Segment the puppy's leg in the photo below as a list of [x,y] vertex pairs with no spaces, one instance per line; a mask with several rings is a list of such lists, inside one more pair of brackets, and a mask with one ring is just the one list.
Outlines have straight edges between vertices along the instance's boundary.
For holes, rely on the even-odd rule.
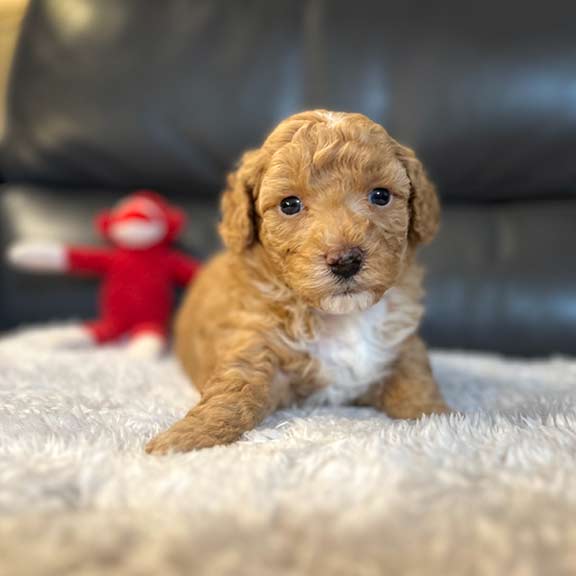
[[381,383],[373,387],[366,396],[361,399],[361,403],[371,405],[393,418],[412,419],[428,414],[436,414],[447,413],[451,411],[444,401],[432,374],[426,347],[418,337],[414,336],[405,342],[391,374]]
[[253,428],[267,416],[272,407],[270,388],[276,363],[273,355],[262,346],[257,350],[228,356],[203,388],[202,400],[181,420],[164,432],[152,439],[146,446],[146,452],[153,454],[161,454],[173,451],[182,452],[231,443],[239,439],[243,433]]

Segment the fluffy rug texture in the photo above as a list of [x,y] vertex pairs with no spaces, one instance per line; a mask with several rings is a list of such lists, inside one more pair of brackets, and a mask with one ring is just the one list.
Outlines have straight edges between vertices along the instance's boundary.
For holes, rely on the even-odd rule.
[[395,421],[367,408],[291,410],[276,414],[236,444],[183,455],[151,458],[142,452],[144,442],[186,412],[197,396],[171,358],[158,362],[132,360],[119,350],[65,351],[50,347],[60,327],[23,331],[0,340],[0,575],[126,574],[131,575],[373,575],[386,574],[493,575],[576,574],[576,360],[512,361],[490,356],[440,352],[433,355],[434,369],[449,402],[460,413],[411,422]]

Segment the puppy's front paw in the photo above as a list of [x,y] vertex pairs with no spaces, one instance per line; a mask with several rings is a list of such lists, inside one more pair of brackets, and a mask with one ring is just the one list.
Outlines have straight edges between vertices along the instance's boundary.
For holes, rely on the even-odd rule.
[[167,431],[158,435],[148,442],[145,447],[145,451],[149,454],[160,455],[167,454],[173,452],[182,452],[187,450],[178,447],[181,445],[181,441],[178,440],[178,436],[171,433],[170,431]]
[[193,450],[211,447],[225,442],[208,427],[202,425],[202,423],[188,417],[178,422],[166,431],[161,433],[148,442],[145,448],[146,453],[159,455],[178,452],[188,452]]
[[424,405],[421,409],[421,415],[442,414],[450,414],[455,411],[443,402],[439,402],[437,403],[432,403]]
[[417,419],[423,416],[435,414],[449,414],[453,412],[453,410],[443,402],[434,402],[418,404],[408,402],[406,403],[390,405],[386,406],[385,411],[390,418],[399,419]]

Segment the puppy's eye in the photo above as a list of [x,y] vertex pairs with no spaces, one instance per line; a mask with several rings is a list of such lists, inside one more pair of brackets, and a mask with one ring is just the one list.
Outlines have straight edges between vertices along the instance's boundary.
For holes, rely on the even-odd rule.
[[280,204],[280,208],[283,213],[287,215],[292,215],[296,214],[301,211],[302,207],[302,202],[298,197],[294,196],[290,196],[283,199]]
[[380,206],[385,206],[389,204],[392,198],[391,194],[389,190],[385,188],[374,188],[369,194],[369,199],[370,203]]

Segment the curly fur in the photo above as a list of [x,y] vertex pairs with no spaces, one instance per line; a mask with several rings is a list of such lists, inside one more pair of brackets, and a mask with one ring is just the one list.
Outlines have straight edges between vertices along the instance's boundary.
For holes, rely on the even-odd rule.
[[[185,369],[202,393],[202,400],[186,417],[149,443],[148,452],[184,451],[232,442],[259,423],[270,412],[287,404],[323,401],[329,403],[367,402],[393,416],[412,418],[423,414],[448,411],[432,378],[425,349],[416,335],[422,311],[420,276],[413,258],[417,245],[432,240],[439,223],[439,204],[434,188],[413,152],[395,141],[382,127],[362,115],[318,110],[297,114],[280,123],[259,149],[247,152],[229,179],[222,198],[221,234],[227,249],[207,265],[187,296],[176,323],[176,351]],[[327,255],[353,247],[363,255],[363,266],[353,278],[345,281],[331,273]],[[283,198],[298,195],[304,206],[299,214],[288,216],[278,209]],[[387,206],[374,206],[367,198],[373,188],[388,188],[393,198]]]

